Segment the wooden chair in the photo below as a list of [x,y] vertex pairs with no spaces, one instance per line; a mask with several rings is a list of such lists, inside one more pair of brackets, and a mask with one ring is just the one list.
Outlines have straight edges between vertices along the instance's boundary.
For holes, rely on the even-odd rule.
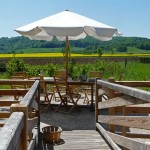
[[[88,104],[90,103],[89,95],[91,94],[91,87],[85,86],[81,88],[83,89],[82,90],[84,94],[84,99],[83,103]],[[99,71],[91,71],[89,74],[89,80],[88,78],[89,82],[95,82],[96,78],[102,78],[103,77],[103,73]]]
[[[61,100],[60,104],[59,105],[56,109],[56,111],[64,112],[65,113],[70,114],[75,108],[76,106],[77,108],[77,104],[81,96],[79,93],[75,93],[72,87],[73,86],[68,85],[68,83],[67,83],[65,78],[59,77],[61,78],[55,77],[54,78],[55,83],[57,90],[57,91]],[[59,110],[61,109],[61,106],[70,107],[68,111],[63,111]],[[64,93],[62,93],[61,89],[64,88],[65,86],[65,90],[66,89]],[[68,105],[70,102],[70,106]]]
[[53,109],[51,103],[51,101],[54,95],[53,91],[51,91],[51,90],[48,86],[48,84],[47,86],[44,80],[44,77],[42,76],[40,76],[40,86],[41,90],[40,95],[42,97],[44,97],[44,101],[40,100],[41,105],[44,104],[45,105],[46,103],[47,106],[45,111],[47,111],[47,110],[50,106],[52,110]]
[[[53,97],[53,98],[56,102],[60,101],[60,98],[58,92],[57,94],[57,89],[55,85],[51,86],[54,96]],[[65,80],[66,76],[66,71],[63,69],[61,69],[57,71],[55,77],[60,78],[64,78]],[[64,92],[66,90],[65,86],[64,88],[62,87],[60,92]]]

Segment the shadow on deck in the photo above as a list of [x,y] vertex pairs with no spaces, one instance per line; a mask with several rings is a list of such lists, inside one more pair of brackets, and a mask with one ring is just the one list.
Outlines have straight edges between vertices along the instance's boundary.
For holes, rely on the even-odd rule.
[[[47,112],[41,114],[41,128],[48,125],[54,125],[59,126],[61,127],[63,131],[61,134],[61,139],[59,143],[54,143],[56,144],[47,143],[42,137],[42,133],[40,139],[39,150],[80,150],[78,149],[86,150],[91,149],[89,150],[96,149],[110,149],[104,140],[101,136],[96,130],[95,132],[95,112],[90,109],[92,108],[85,106],[79,106],[69,115],[59,112],[55,112],[50,109],[49,108]],[[54,110],[55,108],[57,106],[54,106]]]

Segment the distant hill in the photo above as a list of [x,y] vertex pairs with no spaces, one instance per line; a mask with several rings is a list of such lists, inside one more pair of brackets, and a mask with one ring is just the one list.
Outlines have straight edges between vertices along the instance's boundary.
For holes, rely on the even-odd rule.
[[[80,53],[97,53],[97,48],[101,48],[105,53],[109,52],[113,52],[117,51],[122,52],[127,52],[128,49],[132,50],[130,52],[134,53],[134,51],[139,51],[145,53],[145,52],[150,53],[150,39],[137,37],[112,37],[114,38],[110,41],[103,42],[88,36],[88,37],[84,38],[86,39],[74,41],[69,41],[70,46],[73,50],[73,52]],[[18,37],[7,38],[7,37],[0,38],[0,53],[25,53],[26,49],[32,49],[37,48],[37,51],[34,52],[39,52],[41,47],[42,51],[43,49],[52,48],[54,49],[55,47],[55,52],[59,52],[63,50],[65,47],[65,42],[62,42],[58,41],[55,39],[52,41],[39,41],[31,40],[28,38],[22,36],[18,36]],[[78,50],[74,50],[77,46]]]

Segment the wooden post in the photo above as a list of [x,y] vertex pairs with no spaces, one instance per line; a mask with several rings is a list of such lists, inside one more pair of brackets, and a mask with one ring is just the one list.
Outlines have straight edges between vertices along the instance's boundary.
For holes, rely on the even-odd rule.
[[98,103],[100,98],[101,98],[98,94],[98,90],[102,87],[98,84],[97,83],[98,78],[97,80],[96,78],[96,82],[95,85],[96,83],[95,88],[96,86],[95,95],[95,113],[96,119],[95,117],[96,124],[98,121],[98,115],[100,114],[100,110],[98,108]]
[[69,46],[68,41],[68,36],[66,36],[66,82],[68,79],[68,44]]
[[21,137],[20,142],[21,140],[20,150],[27,150],[27,124],[28,114],[28,110],[27,106],[18,104],[12,104],[10,108],[11,113],[14,112],[23,112],[24,114],[24,125],[21,135]]
[[[126,136],[126,127],[122,127],[122,135],[125,136]],[[122,115],[125,116],[126,114],[126,109],[125,105],[122,109]],[[123,147],[123,150],[127,150],[127,148]]]
[[[114,98],[115,97],[114,92],[114,91],[109,89],[108,92],[109,90],[109,99]],[[109,115],[115,115],[115,108],[109,108]],[[109,131],[114,132],[115,132],[115,125],[109,125]],[[115,81],[113,77],[112,77],[108,79],[109,82],[114,83]]]
[[36,148],[38,148],[39,138],[41,133],[40,130],[40,86],[38,86],[37,96],[36,99],[38,103],[38,126],[37,124],[38,128],[38,140],[36,144]]

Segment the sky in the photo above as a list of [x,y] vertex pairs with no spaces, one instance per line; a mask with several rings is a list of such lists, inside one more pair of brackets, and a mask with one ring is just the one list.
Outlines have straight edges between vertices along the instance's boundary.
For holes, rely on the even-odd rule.
[[0,37],[15,37],[20,35],[14,31],[17,28],[33,22],[55,14],[68,9],[71,11],[90,18],[108,25],[112,26],[116,28],[123,33],[123,36],[128,37],[141,37],[150,38],[150,0],[11,0],[0,0]]

